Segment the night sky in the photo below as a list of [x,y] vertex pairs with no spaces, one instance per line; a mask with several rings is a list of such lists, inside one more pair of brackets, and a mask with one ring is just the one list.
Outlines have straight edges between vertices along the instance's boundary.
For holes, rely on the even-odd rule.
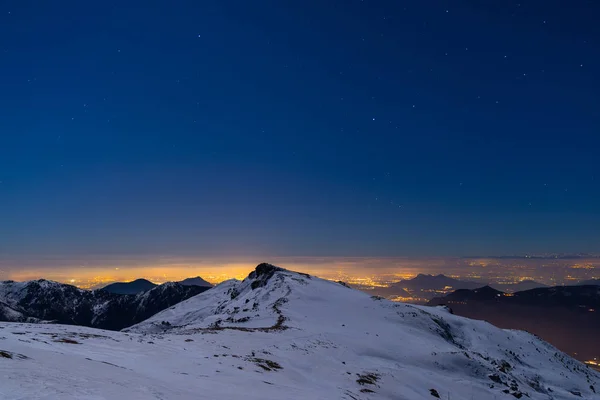
[[0,3],[0,255],[137,255],[410,256],[508,254],[540,252],[600,252],[600,3],[594,0],[480,1],[321,1],[39,1],[17,0]]

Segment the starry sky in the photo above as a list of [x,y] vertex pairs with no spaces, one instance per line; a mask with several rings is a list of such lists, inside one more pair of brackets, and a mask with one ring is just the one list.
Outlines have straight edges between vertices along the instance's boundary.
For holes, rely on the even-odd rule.
[[61,254],[79,257],[152,255],[407,256],[514,254],[537,252],[600,252],[600,23],[600,3],[591,0],[453,1],[264,0],[192,1],[8,1],[0,3],[0,256]]

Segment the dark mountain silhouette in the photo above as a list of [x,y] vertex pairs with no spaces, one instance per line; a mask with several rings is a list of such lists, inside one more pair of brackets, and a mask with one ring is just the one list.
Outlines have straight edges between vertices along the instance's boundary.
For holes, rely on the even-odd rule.
[[[108,285],[102,288],[101,289],[114,294],[138,294],[157,287],[158,285],[145,279],[137,279],[130,282],[116,282]],[[198,276],[198,277],[189,278],[176,283],[186,286],[213,287],[213,285]]]
[[192,286],[209,287],[213,287],[213,285],[200,277],[201,276],[197,276],[197,277],[188,278],[181,281],[179,283],[185,286]]
[[[491,301],[498,301],[498,299],[505,296],[505,293],[497,290],[489,286],[485,286],[477,289],[459,289],[443,297],[437,297],[431,300],[427,305],[439,305],[446,304],[446,302],[453,301],[459,302],[474,301],[486,302]],[[442,299],[442,302],[436,303],[437,299]]]
[[587,285],[591,285],[600,286],[600,279],[589,279],[591,280],[586,280],[578,282],[576,285],[581,286]]
[[454,289],[474,289],[486,285],[478,282],[460,280],[446,276],[442,274],[437,275],[419,274],[414,278],[400,281],[391,285],[393,287],[397,287],[413,291],[432,290],[442,290],[447,287],[450,287]]
[[515,283],[509,283],[503,284],[491,283],[490,286],[498,290],[506,292],[516,292],[528,290],[538,288],[547,287],[547,285],[531,280],[525,280]]
[[402,297],[412,297],[414,302],[423,302],[457,289],[475,289],[483,286],[486,284],[477,282],[460,280],[446,276],[442,274],[436,275],[420,274],[413,278],[399,281],[390,285],[389,290],[397,292],[402,291],[407,294]]
[[142,321],[159,312],[180,302],[205,291],[210,288],[197,286],[186,286],[172,282],[157,286],[147,291],[133,295],[111,293],[104,290],[97,290],[89,291],[80,289],[74,286],[41,279],[36,281],[21,282],[5,281],[0,283],[0,320],[21,322],[41,320],[64,324],[79,325],[111,330],[119,330]]
[[151,289],[159,285],[157,285],[145,279],[139,279],[129,282],[116,282],[105,286],[102,290],[112,293],[117,294],[135,294],[143,292]]
[[[412,297],[430,300],[438,296],[449,293],[455,290],[464,289],[474,289],[486,286],[486,283],[481,282],[457,279],[440,274],[436,275],[420,274],[414,278],[400,281],[391,285],[392,290],[404,289],[409,291]],[[514,292],[532,289],[546,286],[532,280],[525,280],[520,282],[505,284],[490,283],[489,286],[497,290],[504,292]]]
[[468,302],[472,301],[483,302],[497,302],[501,303],[528,306],[574,308],[593,309],[600,308],[600,287],[593,285],[587,285],[585,286],[560,286],[544,288],[539,288],[518,292],[511,295],[496,290],[488,286],[479,289],[471,290],[458,290],[445,296],[432,299],[428,305],[436,305],[445,304],[451,302]]

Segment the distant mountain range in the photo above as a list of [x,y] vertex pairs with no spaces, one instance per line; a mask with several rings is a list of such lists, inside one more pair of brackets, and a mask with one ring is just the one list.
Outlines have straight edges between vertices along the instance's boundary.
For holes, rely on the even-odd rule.
[[[116,282],[103,287],[102,290],[116,294],[137,294],[152,289],[158,285],[145,279],[138,279],[130,282]],[[198,276],[199,277],[188,278],[177,283],[186,286],[213,287],[213,285]]]
[[594,309],[600,309],[600,286],[594,285],[588,285],[584,286],[562,286],[539,288],[517,292],[510,294],[499,291],[489,286],[472,290],[461,289],[454,292],[443,297],[435,298],[428,305],[436,305],[445,304],[448,302],[468,302],[472,301],[510,304],[527,306],[548,307],[581,308],[585,310]]
[[[453,278],[442,274],[435,275],[427,274],[419,274],[415,277],[394,283],[387,287],[361,287],[361,285],[353,285],[354,287],[370,294],[379,296],[394,300],[400,298],[405,301],[424,304],[435,297],[450,293],[455,290],[460,289],[476,289],[487,285],[487,283]],[[498,284],[494,283],[490,285],[499,290],[510,292],[520,291],[540,287],[545,287],[545,285],[531,280],[526,280],[514,283]]]
[[[112,330],[119,330],[144,320],[165,309],[209,289],[206,287],[169,282],[162,285],[155,285],[149,290],[135,294],[117,294],[104,290],[83,290],[71,285],[41,279],[34,281],[22,282],[6,281],[0,282],[0,321],[23,322],[51,322],[74,325],[79,325]],[[138,287],[145,283],[136,281]]]
[[[418,274],[415,278],[403,280],[394,283],[387,287],[362,287],[358,284],[353,286],[370,294],[392,299],[402,298],[403,301],[423,304],[432,299],[438,297],[451,293],[456,290],[463,289],[475,289],[488,286],[502,292],[512,293],[525,291],[538,288],[544,288],[549,287],[544,284],[531,280],[526,280],[508,283],[491,283],[457,279],[441,274],[436,275],[426,274]],[[600,285],[600,279],[592,279],[574,283],[573,286],[578,285]]]
[[[400,281],[389,286],[390,291],[408,291],[410,297],[429,300],[435,297],[460,289],[476,289],[487,285],[487,283],[474,281],[457,279],[441,274],[436,275],[424,274],[419,274],[414,278]],[[499,290],[511,292],[537,288],[546,286],[542,284],[531,280],[526,280],[521,282],[502,284],[491,284],[489,285]]]
[[514,283],[490,283],[489,286],[497,290],[505,292],[516,292],[534,289],[547,287],[547,285],[531,280],[525,280]]
[[600,342],[597,338],[600,327],[600,285],[579,285],[577,286],[562,286],[539,288],[512,293],[505,293],[488,286],[472,290],[465,289],[457,290],[445,296],[432,299],[427,305],[434,306],[447,305],[455,314],[475,319],[482,319],[502,328],[528,330],[583,361],[600,356]]
[[416,292],[428,290],[442,290],[448,287],[455,289],[474,289],[483,286],[484,284],[472,281],[460,280],[446,276],[442,274],[437,275],[419,274],[417,276],[411,279],[400,281],[391,285],[390,287],[401,288]]

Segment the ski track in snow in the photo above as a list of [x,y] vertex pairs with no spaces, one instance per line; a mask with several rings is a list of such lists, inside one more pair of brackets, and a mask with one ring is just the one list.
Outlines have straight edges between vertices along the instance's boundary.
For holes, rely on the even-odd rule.
[[444,309],[407,305],[374,298],[336,283],[297,273],[268,269],[241,282],[232,280],[178,304],[123,332],[106,331],[74,326],[39,324],[0,323],[0,399],[94,399],[169,399],[357,399],[432,400],[434,391],[443,399],[463,400],[514,399],[521,393],[524,399],[600,399],[600,378],[599,374],[526,332],[502,330],[482,321],[475,321],[452,315]]

